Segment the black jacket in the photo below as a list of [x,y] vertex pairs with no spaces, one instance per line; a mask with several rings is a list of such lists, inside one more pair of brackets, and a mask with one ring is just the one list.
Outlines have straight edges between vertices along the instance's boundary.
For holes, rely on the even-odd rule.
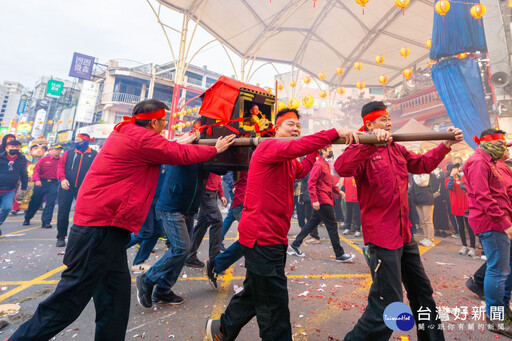
[[414,197],[414,201],[416,205],[433,205],[434,203],[433,189],[432,186],[433,179],[435,176],[434,174],[430,174],[429,181],[428,185],[424,187],[418,186],[414,180],[413,178],[412,181],[412,189]]
[[9,160],[7,156],[7,152],[2,152],[0,155],[0,190],[9,190],[16,189],[19,181],[21,180],[21,189],[26,190],[28,182],[27,164],[27,160],[24,155],[19,154],[17,158],[13,161]]
[[[90,152],[86,152],[82,154],[73,150],[69,150],[64,153],[63,158],[64,165],[65,177],[70,183],[70,187],[79,188],[84,180],[85,176],[97,155],[97,152],[91,148]],[[63,177],[58,180],[62,181]]]

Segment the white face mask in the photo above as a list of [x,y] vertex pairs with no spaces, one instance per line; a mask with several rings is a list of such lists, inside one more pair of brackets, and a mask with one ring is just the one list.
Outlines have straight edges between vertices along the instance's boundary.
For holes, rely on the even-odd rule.
[[433,171],[435,176],[438,177],[439,177],[441,171],[439,171],[441,170],[437,168]]

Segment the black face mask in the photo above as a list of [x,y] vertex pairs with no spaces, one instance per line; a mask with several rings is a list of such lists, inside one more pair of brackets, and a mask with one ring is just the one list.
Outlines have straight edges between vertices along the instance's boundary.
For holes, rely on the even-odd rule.
[[333,158],[334,156],[333,151],[329,151],[327,157],[328,158]]
[[14,156],[19,154],[19,150],[13,149],[11,149],[8,151],[9,155]]

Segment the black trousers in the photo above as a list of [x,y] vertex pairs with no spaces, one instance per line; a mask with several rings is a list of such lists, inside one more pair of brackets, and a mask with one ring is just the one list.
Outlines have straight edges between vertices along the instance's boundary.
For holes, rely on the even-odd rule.
[[487,268],[486,262],[484,262],[474,274],[473,279],[474,277],[474,282],[483,288],[484,284],[484,281]]
[[78,191],[78,188],[70,187],[69,190],[65,190],[60,186],[58,194],[58,201],[57,228],[58,232],[57,235],[57,239],[64,238],[67,236],[69,223],[69,216],[72,204],[74,199],[76,199]]
[[254,248],[249,248],[242,245],[243,252],[247,269],[242,291],[233,296],[226,310],[220,319],[221,323],[221,331],[226,341],[235,340],[241,329],[256,315],[260,333],[260,338],[264,341],[292,341],[292,333],[288,303],[287,279],[285,273],[286,253],[287,245],[259,245],[255,243]]
[[341,197],[338,197],[335,201],[334,206],[336,218],[339,223],[343,222],[345,218],[343,214],[343,211],[341,205],[342,200]]
[[463,246],[467,246],[467,244],[465,230],[467,230],[469,235],[470,241],[470,247],[475,248],[476,241],[475,239],[475,235],[472,229],[469,224],[468,219],[467,217],[454,215],[454,216],[456,220],[460,237]]
[[57,179],[49,181],[45,180],[41,180],[43,186],[39,187],[35,186],[34,187],[33,193],[27,210],[24,217],[25,220],[30,221],[36,213],[42,203],[44,197],[46,196],[46,202],[45,207],[42,214],[42,221],[43,225],[49,225],[52,219],[55,203],[58,194],[59,182]]
[[221,233],[223,223],[223,219],[217,203],[217,191],[205,191],[202,198],[196,225],[193,232],[192,245],[188,258],[188,259],[193,260],[197,259],[197,251],[208,229],[209,229],[209,259],[213,259],[220,253]]
[[344,250],[340,244],[339,237],[337,229],[337,223],[333,206],[328,204],[321,204],[319,210],[313,210],[312,218],[308,222],[301,230],[292,244],[299,248],[303,241],[310,232],[317,228],[320,222],[323,221],[327,229],[331,244],[335,253],[336,257],[338,257],[344,254]]
[[124,340],[129,316],[131,289],[131,278],[127,264],[126,245],[130,239],[130,231],[121,228],[108,226],[96,227],[88,227],[72,225],[64,258],[64,264],[68,266],[63,272],[60,280],[54,292],[47,299],[40,303],[33,317],[23,324],[19,328],[8,340],[13,341],[45,341],[50,339],[77,319],[92,297],[94,301],[96,316],[95,340],[99,341]]
[[[419,341],[429,340],[434,341],[444,341],[443,331],[438,329],[441,323],[436,314],[436,305],[432,296],[433,290],[422,264],[417,243],[413,240],[395,251],[379,247],[373,244],[368,244],[370,256],[370,267],[373,280],[368,297],[368,304],[364,313],[352,330],[345,337],[344,341],[356,340],[361,341],[388,340],[392,335],[393,331],[386,326],[383,320],[383,314],[386,307],[390,304],[398,301],[403,302],[402,282],[407,292],[407,295],[414,318],[418,323],[418,310],[427,308],[431,310],[430,321],[421,321],[426,324],[424,330],[417,330],[417,336]],[[428,325],[433,325],[432,330]]]
[[361,213],[360,208],[358,202],[346,202],[347,208],[347,217],[344,223],[343,228],[346,229],[351,229],[354,231],[361,231]]

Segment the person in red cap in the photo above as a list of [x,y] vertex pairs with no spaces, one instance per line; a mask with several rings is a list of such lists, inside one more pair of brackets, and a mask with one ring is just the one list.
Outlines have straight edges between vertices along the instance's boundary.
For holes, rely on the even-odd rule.
[[89,147],[89,142],[95,140],[87,134],[83,133],[77,135],[75,139],[75,150],[65,151],[58,165],[57,173],[60,184],[58,199],[57,240],[56,247],[66,247],[65,239],[68,233],[69,215],[73,200],[77,197],[78,191],[97,154],[97,152]]
[[[287,234],[290,228],[290,222],[293,211],[294,199],[294,179],[302,178],[310,171],[314,163],[318,150],[339,137],[345,137],[348,144],[359,141],[355,131],[340,129],[331,129],[290,141],[271,139],[261,142],[252,155],[248,173],[244,206],[238,228],[239,232],[239,239],[245,259],[246,273],[242,291],[233,296],[226,310],[219,320],[208,320],[206,327],[207,339],[216,341],[235,340],[243,327],[256,315],[261,339],[266,340],[292,341],[292,333],[288,303],[287,279],[285,273],[286,252],[288,244]],[[297,109],[284,109],[276,114],[275,137],[299,137],[302,132]],[[301,162],[296,158],[307,155]]]
[[387,306],[396,302],[403,302],[402,282],[407,291],[412,313],[418,322],[418,310],[422,308],[431,310],[430,321],[426,322],[424,330],[417,330],[419,340],[442,341],[444,337],[439,318],[435,314],[436,308],[431,285],[422,264],[417,243],[411,236],[411,224],[408,218],[408,173],[419,174],[432,172],[450,151],[451,146],[464,138],[460,129],[448,128],[455,133],[456,141],[445,141],[435,148],[423,155],[410,152],[404,147],[392,141],[391,132],[392,123],[385,104],[379,101],[372,101],[362,107],[363,129],[388,143],[384,145],[355,145],[347,147],[342,155],[335,162],[335,169],[340,176],[354,176],[356,183],[358,200],[362,215],[362,226],[364,242],[369,247],[369,263],[373,280],[368,297],[368,304],[365,311],[351,332],[345,336],[345,340],[388,340],[394,332],[386,326],[383,315]]
[[32,318],[26,322],[10,337],[10,341],[28,341],[49,340],[76,319],[93,297],[96,311],[96,320],[95,340],[121,341],[125,339],[130,307],[131,286],[126,251],[126,246],[130,239],[130,233],[138,231],[148,213],[157,184],[161,164],[191,164],[208,160],[229,147],[235,136],[219,138],[216,146],[184,145],[195,141],[195,136],[191,134],[184,135],[179,141],[169,141],[160,135],[167,122],[166,115],[167,106],[161,101],[150,99],[138,103],[133,110],[133,115],[117,125],[105,142],[103,147],[90,168],[78,193],[73,222],[63,263],[67,265],[53,294],[40,304]]

